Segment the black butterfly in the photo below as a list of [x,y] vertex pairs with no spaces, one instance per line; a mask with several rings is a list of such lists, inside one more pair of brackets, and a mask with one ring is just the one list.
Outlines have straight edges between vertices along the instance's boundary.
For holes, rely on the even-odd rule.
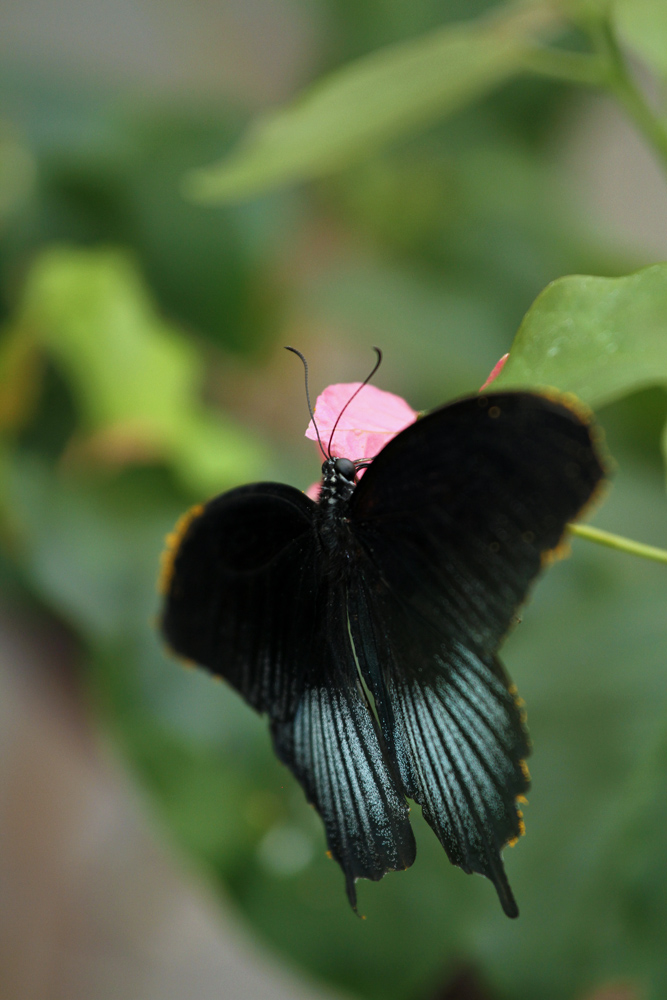
[[[409,868],[416,855],[405,796],[415,799],[454,864],[492,879],[506,915],[519,915],[500,857],[503,847],[521,834],[523,825],[517,799],[528,789],[528,739],[515,693],[495,653],[549,552],[558,546],[566,526],[591,497],[604,474],[586,418],[563,401],[522,391],[467,397],[429,413],[393,438],[370,464],[329,456],[322,466],[323,484],[317,504],[292,486],[273,483],[249,484],[216,497],[183,518],[167,554],[163,632],[173,650],[224,678],[259,712],[268,714],[276,754],[290,768],[323,819],[330,852],[344,870],[349,901],[356,910],[356,878],[380,879],[387,871]],[[357,483],[361,464],[370,466]]]

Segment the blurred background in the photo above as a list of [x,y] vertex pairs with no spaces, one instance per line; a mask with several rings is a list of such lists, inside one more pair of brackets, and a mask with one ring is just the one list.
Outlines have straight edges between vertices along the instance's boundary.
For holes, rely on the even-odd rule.
[[[453,868],[414,808],[419,857],[411,870],[358,886],[363,923],[347,907],[340,870],[326,857],[322,826],[291,776],[273,757],[266,726],[231,690],[169,660],[156,633],[158,563],[164,537],[187,506],[243,481],[274,478],[304,488],[318,476],[318,453],[303,437],[307,421],[301,366],[281,348],[293,343],[310,359],[313,394],[332,382],[361,380],[372,365],[374,343],[386,354],[377,382],[422,410],[479,387],[512,340],[523,314],[547,281],[572,272],[617,275],[667,257],[667,188],[650,155],[611,103],[554,83],[517,79],[456,117],[328,179],[226,208],[194,207],[180,196],[183,174],[224,155],[254,115],[287,99],[308,82],[361,54],[493,6],[482,0],[141,0],[0,0],[0,994],[4,1000],[355,997],[401,1000],[644,1000],[667,991],[667,843],[664,568],[574,540],[572,558],[550,569],[502,654],[527,704],[534,749],[527,836],[505,856],[522,915],[515,923],[503,918],[491,884]],[[667,537],[659,440],[667,409],[664,392],[655,388],[599,412],[618,471],[595,525],[665,546]]]

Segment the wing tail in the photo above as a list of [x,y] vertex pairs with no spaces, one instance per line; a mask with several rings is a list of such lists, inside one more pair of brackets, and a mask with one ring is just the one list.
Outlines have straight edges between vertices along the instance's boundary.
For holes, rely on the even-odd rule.
[[[529,788],[523,760],[528,752],[527,739],[508,691],[503,699],[496,689],[497,680],[489,669],[483,681],[473,689],[469,686],[464,669],[459,675],[457,664],[448,664],[449,679],[441,678],[427,685],[414,681],[395,685],[392,692],[395,715],[395,744],[399,749],[398,758],[404,790],[422,806],[424,816],[442,843],[451,861],[467,872],[478,872],[493,881],[505,913],[509,916],[518,916],[518,910],[504,871],[501,854],[503,847],[523,832],[522,818],[515,799]],[[478,672],[483,674],[483,665],[479,663]]]

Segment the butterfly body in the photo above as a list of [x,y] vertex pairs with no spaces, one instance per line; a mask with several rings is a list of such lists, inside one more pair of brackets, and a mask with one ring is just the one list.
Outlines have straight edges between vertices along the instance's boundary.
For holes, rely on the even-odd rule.
[[[351,538],[346,519],[348,511],[349,501],[355,489],[355,469],[352,461],[341,459],[327,459],[322,466],[322,481],[314,518],[314,522],[322,549],[335,561],[346,563],[339,558],[345,555]],[[344,471],[339,471],[341,463]]]
[[589,500],[604,473],[586,419],[561,402],[528,393],[503,393],[463,399],[430,413],[395,436],[359,476],[354,455],[325,459],[318,503],[288,485],[264,483],[239,488],[210,501],[175,540],[169,560],[163,630],[171,648],[228,680],[257,711],[267,714],[276,754],[292,771],[323,819],[330,851],[344,871],[349,901],[356,906],[355,879],[378,880],[388,871],[410,867],[416,854],[405,796],[416,800],[454,865],[489,876],[509,917],[519,914],[501,863],[501,849],[524,831],[518,800],[528,788],[528,739],[521,710],[496,652],[547,553],[558,545],[566,525]]

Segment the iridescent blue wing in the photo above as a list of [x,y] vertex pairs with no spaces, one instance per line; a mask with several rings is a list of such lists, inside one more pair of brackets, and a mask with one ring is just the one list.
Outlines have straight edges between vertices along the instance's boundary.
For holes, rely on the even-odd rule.
[[492,878],[508,916],[519,913],[502,868],[501,849],[522,831],[522,819],[515,799],[529,787],[525,760],[530,746],[512,690],[495,654],[547,553],[558,545],[566,525],[591,497],[604,473],[586,419],[561,403],[529,393],[504,393],[465,399],[428,414],[393,439],[372,463],[351,498],[349,526],[357,546],[355,574],[348,595],[351,632],[362,671],[375,699],[386,743],[398,767],[404,792],[418,802],[453,863]]

